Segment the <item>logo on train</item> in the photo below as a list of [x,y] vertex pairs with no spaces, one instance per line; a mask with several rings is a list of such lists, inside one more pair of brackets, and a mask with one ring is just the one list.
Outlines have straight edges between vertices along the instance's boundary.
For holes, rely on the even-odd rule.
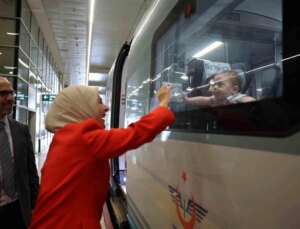
[[[191,193],[192,194],[188,197],[183,196],[183,191],[186,187],[185,186],[187,179],[188,181],[187,173],[183,170],[181,177],[182,182],[180,182],[174,187],[170,185],[168,185],[168,186],[172,200],[175,204],[176,212],[179,219],[180,223],[184,229],[191,229],[196,228],[194,227],[199,223],[198,228],[206,215],[207,215],[208,211],[205,209],[199,204],[194,201],[193,194]],[[178,229],[177,228],[174,224],[173,227],[174,229]]]

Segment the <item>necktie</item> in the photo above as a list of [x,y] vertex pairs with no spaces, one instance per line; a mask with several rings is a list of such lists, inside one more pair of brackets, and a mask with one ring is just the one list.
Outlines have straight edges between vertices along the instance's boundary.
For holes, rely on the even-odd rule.
[[6,132],[4,127],[5,123],[1,121],[0,122],[0,160],[2,171],[2,185],[1,185],[7,195],[11,197],[15,194],[15,189],[14,170],[13,159],[11,155],[9,140]]

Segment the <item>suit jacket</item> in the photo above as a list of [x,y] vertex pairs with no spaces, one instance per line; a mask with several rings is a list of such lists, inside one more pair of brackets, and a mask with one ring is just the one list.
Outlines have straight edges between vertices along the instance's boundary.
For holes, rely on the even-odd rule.
[[68,124],[58,130],[53,137],[46,160],[42,169],[40,192],[38,198],[33,214],[32,221],[29,229],[64,229],[68,228],[75,229],[100,229],[100,220],[102,213],[102,208],[105,201],[108,189],[110,176],[109,159],[120,156],[128,150],[136,148],[145,143],[153,140],[157,134],[163,130],[175,120],[173,113],[165,107],[160,106],[150,113],[143,117],[137,122],[132,124],[127,128],[120,128],[108,130],[104,130],[102,125],[94,119],[89,118],[83,122]]
[[33,149],[33,145],[30,134],[28,126],[20,123],[11,118],[8,118],[10,126],[13,145],[14,158],[15,180],[16,188],[17,190],[21,208],[21,212],[24,220],[25,225],[29,225],[31,216],[31,212],[35,205],[35,203],[38,193],[39,183],[39,179],[35,161],[35,157]]

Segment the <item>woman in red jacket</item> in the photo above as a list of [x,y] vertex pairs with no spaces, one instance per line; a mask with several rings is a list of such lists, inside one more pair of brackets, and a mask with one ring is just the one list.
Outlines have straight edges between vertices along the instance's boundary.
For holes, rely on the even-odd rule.
[[153,140],[158,134],[175,121],[175,116],[168,108],[170,97],[170,88],[166,84],[158,92],[159,106],[136,122],[131,124],[128,128],[118,128],[105,130],[103,118],[108,110],[107,106],[103,104],[96,88],[85,86],[71,86],[61,91],[51,106],[46,117],[46,127],[48,131],[55,133],[48,152],[47,158],[41,172],[41,181],[39,194],[32,218],[30,229],[75,229],[79,228],[94,229],[99,229],[102,212],[102,207],[106,199],[110,176],[109,159],[117,157],[129,150],[133,149]]

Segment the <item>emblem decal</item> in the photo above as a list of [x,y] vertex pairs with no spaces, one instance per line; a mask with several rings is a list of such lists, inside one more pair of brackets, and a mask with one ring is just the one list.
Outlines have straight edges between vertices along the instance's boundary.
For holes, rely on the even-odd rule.
[[[176,210],[177,215],[181,224],[184,229],[192,229],[194,228],[196,223],[200,224],[208,212],[208,211],[194,201],[194,198],[192,192],[191,194],[191,198],[186,201],[186,200],[183,196],[182,192],[180,192],[179,188],[179,184],[177,184],[176,188],[173,187],[169,185],[169,189],[172,199],[173,202],[175,202]],[[185,171],[183,171],[181,177],[183,182],[183,186],[188,179]],[[188,213],[189,217],[190,216],[189,220],[186,219]],[[176,228],[174,224],[172,228]],[[183,210],[183,214],[182,216],[182,212]]]

